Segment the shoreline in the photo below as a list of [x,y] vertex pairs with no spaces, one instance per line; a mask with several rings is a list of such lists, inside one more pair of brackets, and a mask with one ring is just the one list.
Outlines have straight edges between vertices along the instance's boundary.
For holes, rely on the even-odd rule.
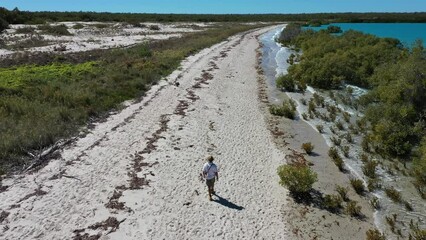
[[[336,184],[347,188],[349,198],[358,202],[362,208],[361,212],[366,216],[362,221],[351,217],[343,213],[338,214],[332,213],[318,206],[315,206],[296,203],[290,196],[287,197],[291,211],[284,213],[284,219],[288,219],[288,223],[294,236],[298,239],[364,239],[366,231],[375,227],[374,222],[373,211],[367,199],[359,196],[355,193],[350,184],[348,175],[341,172],[338,169],[328,156],[327,152],[329,148],[324,137],[311,127],[312,126],[301,119],[296,120],[292,120],[282,117],[273,116],[269,112],[268,106],[269,102],[267,93],[268,89],[267,81],[262,68],[262,74],[259,78],[259,98],[262,99],[264,115],[267,120],[269,129],[274,138],[275,144],[287,155],[292,154],[293,150],[302,153],[301,146],[303,142],[311,142],[315,147],[313,155],[304,154],[305,158],[312,163],[311,169],[318,174],[318,181],[314,184],[313,189],[323,194],[336,194],[335,189]],[[261,68],[261,53],[258,59],[258,67]],[[283,98],[289,99],[288,94],[282,94]]]

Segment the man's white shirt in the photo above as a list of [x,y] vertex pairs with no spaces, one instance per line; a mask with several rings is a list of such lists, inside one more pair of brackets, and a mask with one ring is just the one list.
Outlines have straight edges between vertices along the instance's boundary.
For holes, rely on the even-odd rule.
[[206,173],[206,179],[211,179],[215,178],[217,171],[218,173],[218,169],[217,166],[213,163],[208,163],[210,162],[206,163],[205,163],[203,167],[203,172]]

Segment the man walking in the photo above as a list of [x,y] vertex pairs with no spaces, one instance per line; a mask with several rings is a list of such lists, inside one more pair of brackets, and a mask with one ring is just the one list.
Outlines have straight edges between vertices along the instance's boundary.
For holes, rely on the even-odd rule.
[[203,169],[203,176],[206,181],[207,186],[208,188],[209,200],[212,201],[212,194],[215,194],[214,188],[215,178],[217,182],[219,177],[218,174],[218,169],[216,165],[213,162],[214,159],[213,156],[208,156],[206,160],[207,160],[207,163],[204,164]]

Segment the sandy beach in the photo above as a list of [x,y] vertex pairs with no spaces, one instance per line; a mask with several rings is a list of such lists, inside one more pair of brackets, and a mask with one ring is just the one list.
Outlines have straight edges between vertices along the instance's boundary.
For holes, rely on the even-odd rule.
[[[204,50],[182,62],[181,68],[152,88],[141,101],[128,102],[126,108],[97,125],[86,135],[78,139],[61,151],[59,156],[42,169],[31,174],[19,175],[3,180],[3,186],[9,186],[5,192],[0,193],[0,207],[2,214],[0,233],[4,239],[113,239],[291,239],[284,213],[290,212],[286,189],[278,185],[277,167],[285,162],[285,154],[275,145],[262,109],[263,103],[258,98],[258,83],[256,50],[259,46],[256,36],[270,29],[264,29],[235,36],[226,41]],[[220,179],[216,187],[217,195],[211,203],[208,199],[206,188],[198,177],[207,154],[213,155],[220,169]]]

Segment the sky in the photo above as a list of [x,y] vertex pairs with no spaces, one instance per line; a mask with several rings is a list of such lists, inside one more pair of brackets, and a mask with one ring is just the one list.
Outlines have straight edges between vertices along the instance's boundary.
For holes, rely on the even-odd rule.
[[253,13],[308,13],[331,12],[426,12],[426,0],[0,0],[0,6],[10,9],[17,7],[21,10],[38,11],[85,11],[108,12],[124,12],[147,13],[200,13],[225,14],[234,13],[238,14]]

